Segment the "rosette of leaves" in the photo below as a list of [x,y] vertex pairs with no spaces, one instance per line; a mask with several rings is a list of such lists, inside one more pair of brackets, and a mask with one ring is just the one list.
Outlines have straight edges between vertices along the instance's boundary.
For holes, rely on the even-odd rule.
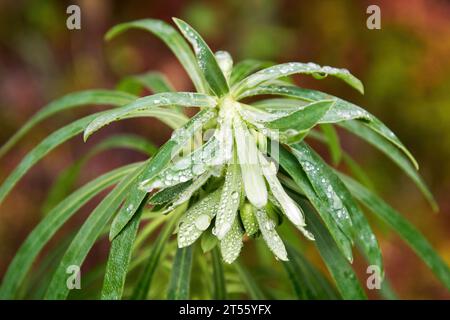
[[[370,265],[377,266],[383,276],[382,255],[375,236],[360,205],[365,207],[401,236],[432,270],[446,287],[450,288],[449,269],[425,239],[412,225],[368,188],[364,172],[341,147],[334,126],[339,126],[365,140],[395,162],[417,185],[435,209],[434,199],[417,172],[417,163],[411,154],[391,130],[369,112],[345,100],[325,93],[296,86],[289,77],[295,74],[307,74],[319,79],[331,76],[338,78],[362,93],[363,84],[345,69],[296,62],[276,64],[247,59],[234,65],[230,54],[224,51],[213,53],[201,36],[184,21],[173,19],[179,30],[162,21],[147,19],[117,25],[106,34],[108,41],[132,27],[149,31],[166,43],[176,56],[192,80],[197,92],[174,92],[166,77],[154,72],[128,78],[120,83],[117,90],[91,90],[70,94],[51,103],[40,111],[1,147],[1,156],[33,127],[48,117],[67,110],[93,104],[110,105],[114,108],[86,116],[54,132],[27,154],[0,187],[0,202],[33,165],[62,143],[84,132],[85,140],[99,129],[116,121],[138,117],[154,117],[173,128],[173,136],[158,149],[142,137],[127,135],[114,136],[103,142],[62,173],[56,183],[46,204],[47,213],[21,246],[2,280],[0,297],[63,299],[68,297],[70,291],[66,283],[68,266],[81,266],[90,250],[99,239],[108,236],[111,243],[107,263],[82,278],[93,291],[82,289],[75,297],[101,297],[105,299],[164,297],[171,299],[241,297],[244,292],[252,298],[365,299],[366,295],[351,266],[354,250],[360,251]],[[150,155],[148,160],[118,168],[101,176],[72,192],[78,174],[91,156],[107,148],[132,148]],[[288,280],[278,291],[261,287],[255,279],[260,276],[236,261],[245,242],[265,243],[266,249],[257,250],[262,256],[261,267],[272,268],[272,259],[265,254],[271,252],[287,272]],[[57,245],[35,272],[28,274],[39,253],[61,226],[92,198],[111,186],[115,186],[94,209],[79,230]],[[344,161],[354,177],[345,175],[326,162],[305,142],[305,138],[317,140],[329,147],[334,165]],[[329,272],[333,283],[306,259],[301,250],[308,243],[315,245]],[[196,107],[199,111],[189,119],[183,111],[183,107]],[[142,97],[132,94],[144,86],[154,94]],[[302,245],[293,230],[303,235]],[[191,273],[192,265],[201,272]],[[388,295],[386,284],[382,293]]]

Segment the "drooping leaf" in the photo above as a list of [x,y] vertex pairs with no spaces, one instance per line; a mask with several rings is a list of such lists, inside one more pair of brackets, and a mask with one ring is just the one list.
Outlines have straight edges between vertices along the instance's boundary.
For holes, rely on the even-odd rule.
[[132,164],[109,172],[101,176],[90,182],[73,193],[49,212],[46,216],[35,228],[29,235],[17,252],[6,273],[3,279],[0,291],[0,298],[5,299],[13,299],[33,262],[41,250],[61,226],[80,208],[97,194],[103,190],[114,184],[137,168],[138,164]]
[[439,256],[427,240],[423,237],[419,231],[395,210],[373,193],[351,178],[340,174],[341,178],[355,197],[369,209],[376,216],[382,220],[394,230],[417,254],[421,258],[443,283],[446,288],[450,290],[450,270],[448,266]]
[[337,219],[348,219],[349,223],[349,229],[345,231],[348,237],[354,240],[371,265],[377,265],[383,274],[383,267],[381,251],[374,235],[364,215],[343,183],[328,165],[323,162],[319,155],[312,150],[307,144],[303,143],[293,146],[292,151],[302,165],[311,183],[317,194],[324,202],[328,202],[330,207],[337,212],[335,218],[341,229],[348,226],[340,223]]
[[306,63],[292,62],[277,65],[267,68],[252,74],[234,86],[232,91],[239,99],[244,92],[268,81],[273,80],[295,74],[299,74],[326,75],[324,76],[331,75],[341,79],[360,92],[363,93],[364,89],[361,81],[352,75],[351,75],[349,71],[345,69],[340,69],[326,66],[322,67],[314,63]]
[[295,86],[266,85],[258,87],[253,90],[247,92],[245,96],[264,95],[280,95],[304,100],[309,102],[327,99],[336,99],[336,103],[330,109],[321,120],[320,123],[336,123],[356,119],[361,120],[362,123],[378,133],[386,139],[402,150],[416,168],[418,168],[417,162],[408,150],[393,132],[388,128],[377,118],[365,110],[347,101],[319,91],[307,89]]
[[344,299],[357,300],[367,299],[366,295],[358,280],[356,275],[348,262],[337,247],[329,232],[306,202],[303,202],[297,198],[305,212],[308,224],[314,234],[316,239],[315,243],[329,271],[336,283],[338,290]]
[[294,181],[300,188],[311,202],[321,217],[334,240],[342,253],[347,258],[348,262],[353,260],[352,251],[352,244],[350,240],[340,228],[332,216],[331,210],[322,199],[316,193],[307,176],[303,170],[302,170],[296,157],[289,152],[282,146],[279,150],[279,162],[282,168],[291,176]]
[[278,259],[284,261],[288,261],[288,257],[287,254],[286,249],[282,240],[278,234],[275,229],[276,224],[273,220],[269,218],[265,210],[263,209],[256,209],[256,216],[260,230],[264,240],[269,248]]
[[338,124],[368,142],[387,156],[403,170],[413,181],[417,185],[432,207],[434,211],[438,211],[438,206],[432,194],[423,180],[412,165],[394,145],[384,140],[382,136],[372,131],[361,123],[357,121],[349,121]]
[[118,300],[122,298],[126,278],[128,271],[129,263],[131,259],[133,246],[141,218],[143,207],[142,204],[132,219],[116,238],[112,240],[108,259],[107,263],[101,295],[101,300]]
[[59,266],[53,276],[44,299],[65,299],[69,293],[69,288],[66,283],[67,277],[66,271],[69,266],[74,265],[80,267],[85,258],[111,217],[121,204],[135,180],[141,172],[144,166],[142,163],[141,165],[121,181],[102,201],[94,210],[84,223],[71,243],[65,254],[60,262]]
[[226,94],[229,90],[228,85],[213,53],[201,36],[187,23],[179,19],[173,18],[174,21],[186,39],[190,42],[194,49],[194,52],[197,58],[199,66],[203,73],[210,87],[215,94],[220,97]]
[[109,90],[87,90],[66,95],[52,102],[41,109],[18,130],[0,149],[0,158],[9,150],[26,134],[39,123],[51,116],[63,111],[83,106],[94,104],[103,104],[108,105],[121,106],[129,103],[136,99],[136,96],[120,92]]
[[193,249],[191,245],[190,247],[178,248],[176,253],[175,258],[172,269],[167,295],[167,300],[187,300],[189,297],[190,282],[192,265],[192,255]]
[[241,170],[244,188],[247,198],[255,207],[260,208],[266,205],[267,201],[268,195],[261,169],[259,165],[258,152],[255,139],[251,134],[244,122],[239,119],[235,118],[233,124],[237,153]]
[[220,250],[224,261],[229,264],[233,263],[238,257],[240,253],[243,246],[243,231],[238,220],[239,219],[235,219],[230,230],[228,232],[220,241]]
[[205,93],[209,93],[208,86],[193,54],[189,46],[180,34],[170,25],[160,20],[145,19],[119,24],[115,26],[108,31],[105,37],[106,40],[110,40],[118,35],[129,29],[134,28],[145,30],[151,32],[162,40],[173,52],[187,72],[194,84],[198,92]]
[[169,109],[159,108],[165,106],[176,105],[190,107],[204,107],[213,108],[217,103],[215,99],[207,95],[197,93],[183,92],[178,92],[174,93],[160,93],[140,98],[129,104],[117,109],[106,112],[93,120],[86,129],[84,133],[84,140],[85,140],[96,131],[112,122],[135,116],[144,116],[148,115],[153,116],[158,116],[162,119],[167,116],[170,117],[180,117],[181,122],[185,120],[185,116],[175,113]]

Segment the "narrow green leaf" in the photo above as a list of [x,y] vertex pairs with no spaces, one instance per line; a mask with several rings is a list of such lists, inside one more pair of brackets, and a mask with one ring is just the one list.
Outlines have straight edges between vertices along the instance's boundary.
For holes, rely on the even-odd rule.
[[167,300],[187,300],[189,297],[190,282],[192,265],[192,255],[193,249],[191,245],[190,247],[178,248],[176,254],[172,269],[167,295]]
[[320,123],[334,123],[356,119],[360,120],[362,124],[363,124],[375,131],[399,148],[410,160],[415,167],[418,168],[417,162],[409,151],[389,128],[384,125],[380,120],[365,110],[351,103],[344,100],[319,91],[307,89],[295,86],[289,86],[270,85],[266,86],[261,86],[249,91],[245,95],[245,97],[257,95],[278,95],[291,97],[304,100],[309,102],[327,99],[336,99],[336,103],[330,109],[321,120]]
[[211,252],[212,263],[213,273],[213,299],[218,300],[225,300],[227,297],[224,269],[220,256],[220,252],[216,246]]
[[301,74],[324,75],[324,76],[331,75],[341,79],[360,92],[364,93],[363,85],[359,79],[350,74],[348,70],[335,68],[326,66],[322,67],[313,63],[304,63],[293,62],[276,65],[259,71],[249,76],[233,87],[233,92],[239,99],[244,92],[268,81],[273,80],[295,74]]
[[0,187],[0,204],[15,185],[26,173],[30,168],[52,150],[61,144],[83,131],[87,124],[101,113],[97,113],[78,120],[56,131],[50,135],[25,156],[19,164],[14,170],[6,179]]
[[134,28],[145,30],[150,32],[161,39],[173,52],[187,72],[194,84],[198,92],[205,93],[209,93],[208,86],[193,54],[189,46],[180,34],[171,26],[163,21],[150,19],[144,19],[120,24],[115,26],[107,32],[105,39],[109,40],[129,29]]
[[423,237],[419,231],[395,210],[373,193],[348,176],[341,175],[341,178],[355,197],[379,218],[391,227],[417,254],[421,258],[443,283],[446,288],[450,290],[450,270],[448,266],[439,256],[427,240]]
[[286,247],[290,260],[283,263],[292,285],[297,298],[302,300],[311,299],[316,299],[320,300],[327,299],[331,299],[333,300],[340,299],[334,288],[328,281],[321,272],[314,267],[303,255],[290,244],[286,244]]
[[274,64],[273,63],[266,61],[262,61],[258,60],[248,59],[249,60],[244,60],[236,64],[233,68],[230,79],[230,85],[233,85],[240,81],[251,74],[263,68],[265,68],[269,67]]
[[101,104],[119,106],[129,103],[136,99],[135,96],[121,92],[106,90],[87,90],[66,95],[52,102],[41,109],[18,130],[0,149],[0,158],[9,150],[27,133],[38,124],[49,117],[60,112],[78,107],[94,104]]
[[73,193],[49,212],[46,216],[33,230],[21,246],[10,264],[6,273],[3,279],[0,291],[0,299],[13,299],[33,262],[41,250],[61,226],[80,208],[101,191],[116,183],[125,176],[137,168],[138,163],[116,169],[98,177]]
[[[352,244],[350,240],[338,225],[333,217],[333,213],[331,209],[327,204],[327,200],[318,196],[307,176],[300,165],[296,157],[290,153],[282,146],[279,150],[279,160],[281,167],[283,167],[305,194],[318,212],[343,255],[347,258],[348,262],[353,260],[352,251]],[[351,227],[347,226],[347,230]]]
[[432,207],[434,211],[438,211],[438,205],[431,192],[415,169],[411,164],[395,146],[388,142],[381,136],[377,133],[372,131],[361,123],[357,121],[349,121],[338,124],[368,142],[387,156],[403,170],[413,181],[421,191]]
[[266,298],[262,290],[259,286],[258,284],[247,269],[247,268],[237,261],[236,260],[233,264],[245,288],[251,299],[256,300],[265,300]]
[[144,205],[141,205],[132,219],[116,238],[111,242],[111,246],[107,263],[101,296],[101,300],[120,300],[122,297],[129,264],[131,258],[133,246],[141,218],[141,216]]
[[162,252],[172,233],[176,224],[178,223],[178,219],[181,214],[184,213],[184,208],[178,208],[171,214],[173,215],[170,220],[165,226],[154,242],[153,245],[150,256],[148,259],[146,264],[136,283],[131,299],[136,300],[142,300],[146,299],[153,279],[154,274],[159,262]]
[[315,243],[329,271],[336,283],[338,290],[344,299],[357,300],[367,299],[366,295],[358,280],[356,275],[350,265],[337,247],[329,232],[322,223],[306,202],[301,200],[293,195],[293,196],[302,206],[305,212],[308,223],[316,239]]
[[69,293],[69,289],[66,283],[67,277],[66,271],[69,266],[74,265],[80,267],[88,253],[114,213],[118,208],[132,185],[145,165],[141,165],[121,181],[102,201],[94,210],[80,229],[70,245],[60,263],[58,268],[54,274],[46,293],[45,299],[65,299]]
[[213,108],[217,103],[215,99],[207,95],[197,93],[183,92],[178,92],[176,93],[160,93],[138,99],[131,103],[120,108],[103,113],[89,124],[84,133],[84,140],[87,140],[88,137],[96,131],[112,122],[135,116],[144,116],[148,114],[150,116],[159,116],[164,120],[163,116],[180,117],[183,122],[185,117],[169,109],[159,108],[164,106],[177,105],[191,107],[206,107]]
[[330,124],[321,124],[320,127],[321,130],[326,139],[329,151],[331,156],[332,162],[335,166],[339,164],[342,158],[342,152],[340,144],[339,137],[334,127]]
[[[336,212],[335,217],[336,221],[350,239],[354,239],[357,245],[363,253],[371,265],[377,265],[383,273],[382,254],[375,237],[364,215],[355,202],[349,191],[344,184],[328,165],[305,143],[293,146],[292,151],[302,165],[317,195],[322,198],[322,201],[329,203],[329,207]],[[340,223],[345,219],[348,219],[349,224]]]
[[112,148],[125,148],[141,152],[148,155],[156,153],[157,149],[154,145],[147,140],[139,136],[130,134],[120,134],[109,137],[96,145],[86,154],[78,159],[61,173],[59,175],[53,184],[43,205],[43,210],[46,214],[51,209],[71,192],[82,169],[91,158],[102,152]]
[[220,97],[228,93],[229,89],[225,78],[221,70],[213,53],[201,36],[187,23],[179,19],[173,18],[174,21],[186,39],[190,42],[194,49],[194,52],[197,58],[199,66],[203,73],[213,92]]
[[146,167],[141,175],[137,180],[137,182],[121,209],[114,219],[111,226],[109,237],[111,241],[123,228],[133,216],[135,212],[147,193],[140,188],[141,183],[152,180],[167,166],[174,155],[176,155],[202,126],[214,117],[215,113],[209,109],[203,109],[194,116],[181,128],[174,132],[171,139],[164,144],[159,150],[157,154],[147,162]]
[[334,100],[322,100],[324,101],[319,101],[309,104],[303,108],[288,115],[266,123],[266,126],[269,128],[281,130],[289,130],[287,129],[295,130],[299,132],[308,130],[315,126],[321,118],[325,115],[335,102]]

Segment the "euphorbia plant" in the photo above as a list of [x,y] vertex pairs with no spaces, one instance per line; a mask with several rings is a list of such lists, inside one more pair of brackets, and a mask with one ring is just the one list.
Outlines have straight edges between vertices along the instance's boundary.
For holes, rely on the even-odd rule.
[[[1,202],[22,176],[51,150],[67,140],[83,132],[85,140],[96,131],[112,122],[135,117],[155,117],[175,129],[171,138],[158,150],[143,138],[127,135],[114,137],[104,142],[63,174],[55,188],[72,183],[71,177],[79,171],[89,155],[111,147],[126,147],[152,154],[147,161],[131,164],[104,174],[72,193],[55,205],[49,204],[50,210],[22,245],[3,279],[0,294],[2,298],[21,297],[21,288],[37,255],[60,227],[88,201],[110,186],[115,186],[94,210],[67,246],[62,246],[63,254],[46,285],[45,299],[66,298],[69,293],[66,270],[70,266],[80,266],[97,240],[108,233],[111,244],[101,292],[103,299],[147,298],[158,266],[173,260],[172,266],[159,272],[171,272],[166,294],[153,293],[155,297],[180,298],[199,297],[223,298],[246,291],[251,298],[278,297],[258,285],[243,264],[236,262],[244,243],[263,240],[276,258],[282,260],[293,289],[293,297],[310,299],[325,298],[364,299],[365,293],[351,266],[354,246],[361,252],[369,264],[378,267],[383,275],[382,255],[376,239],[359,205],[361,203],[398,233],[430,267],[446,287],[450,288],[449,269],[415,228],[361,183],[339,172],[327,163],[304,141],[306,137],[328,145],[334,164],[345,161],[356,178],[364,182],[363,170],[340,148],[334,124],[355,134],[383,152],[411,177],[434,207],[436,203],[416,171],[417,163],[408,150],[382,122],[365,110],[340,98],[294,85],[289,76],[296,74],[308,74],[320,79],[329,75],[339,78],[362,93],[363,84],[345,69],[322,67],[313,63],[287,63],[276,65],[254,60],[246,60],[234,65],[230,54],[224,51],[212,52],[200,35],[185,22],[175,19],[175,23],[192,48],[172,26],[158,20],[142,20],[118,25],[109,31],[105,38],[110,39],[130,28],[137,28],[149,31],[164,41],[178,58],[192,80],[197,92],[173,92],[167,80],[156,72],[126,79],[116,90],[91,90],[68,95],[46,106],[1,148],[0,155],[4,153],[35,125],[49,116],[64,110],[90,104],[107,104],[117,107],[84,117],[54,132],[27,155],[0,187]],[[292,239],[292,227],[316,246],[338,290],[306,260],[298,246],[284,243]],[[189,287],[193,258],[199,259],[198,267],[212,273],[211,282],[206,281],[206,289]],[[126,91],[129,83],[147,88],[155,94],[140,98]],[[183,112],[183,107],[196,107],[200,110],[190,120]],[[148,245],[144,240],[158,231],[158,236]],[[244,284],[238,284],[233,276],[236,271]],[[126,278],[137,269],[136,275]]]

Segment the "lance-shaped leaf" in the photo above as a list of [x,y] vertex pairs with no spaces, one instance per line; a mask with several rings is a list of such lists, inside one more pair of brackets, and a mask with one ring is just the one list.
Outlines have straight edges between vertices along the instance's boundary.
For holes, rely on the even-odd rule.
[[275,229],[276,224],[273,220],[269,218],[265,210],[263,209],[256,209],[256,216],[260,230],[264,240],[269,248],[277,258],[283,261],[289,261],[287,254],[286,249],[283,242],[278,234]]
[[34,127],[41,122],[54,114],[67,110],[79,107],[93,104],[121,106],[130,103],[138,97],[126,93],[108,90],[87,90],[66,95],[52,102],[41,109],[16,132],[0,149],[0,158],[16,144],[19,139],[20,139]]
[[291,151],[293,155],[297,158],[309,180],[317,195],[326,206],[330,215],[331,215],[335,222],[350,240],[352,240],[354,235],[352,221],[347,207],[346,207],[342,198],[342,190],[341,186],[335,184],[331,178],[326,166],[319,159],[305,143],[302,143],[297,145],[292,146]]
[[239,207],[241,195],[241,175],[237,161],[233,161],[233,163],[229,164],[227,170],[218,208],[215,223],[214,233],[221,241],[231,228],[234,221],[236,219],[237,211]]
[[322,124],[321,123],[320,128],[326,140],[331,158],[334,165],[338,165],[340,162],[342,158],[342,149],[341,149],[339,137],[335,128],[330,124]]
[[438,211],[438,206],[434,197],[423,180],[405,156],[393,145],[385,140],[382,136],[377,133],[372,131],[362,123],[357,121],[348,121],[338,124],[347,130],[360,137],[385,154],[407,174],[419,188],[434,210]]
[[341,174],[340,176],[353,195],[376,216],[382,220],[394,230],[416,253],[428,266],[442,282],[446,288],[450,290],[450,270],[446,262],[442,260],[428,241],[423,237],[419,231],[395,210],[376,195],[351,178]]
[[265,178],[269,185],[271,191],[273,195],[276,200],[277,205],[281,208],[283,212],[294,225],[310,240],[314,240],[314,236],[309,232],[305,228],[306,224],[304,219],[304,215],[300,208],[296,205],[294,201],[288,196],[276,175],[276,168],[274,163],[267,161],[265,157],[261,153],[259,156],[262,169]]
[[215,99],[207,95],[197,93],[183,92],[178,92],[176,93],[161,93],[137,99],[132,103],[117,109],[106,112],[91,122],[84,132],[84,138],[85,140],[93,133],[103,127],[115,121],[130,117],[135,113],[150,111],[157,107],[175,105],[190,107],[206,107],[213,108],[217,103]]
[[230,85],[233,85],[240,81],[251,74],[261,69],[266,68],[274,64],[272,63],[267,61],[263,61],[251,59],[247,59],[249,60],[244,60],[236,64],[233,68],[230,79]]
[[147,161],[146,167],[138,179],[136,184],[130,193],[121,209],[114,219],[112,223],[109,236],[111,240],[117,235],[133,216],[135,212],[143,200],[147,192],[140,189],[140,185],[155,178],[169,163],[172,158],[178,153],[193,136],[200,129],[210,120],[214,117],[215,113],[209,109],[203,109],[194,116],[182,127],[174,131],[170,140],[165,143],[154,157]]
[[129,29],[134,28],[145,30],[150,32],[161,39],[173,52],[187,72],[194,84],[197,90],[202,93],[209,93],[208,86],[193,54],[189,46],[180,34],[170,25],[160,20],[145,19],[119,24],[109,30],[104,39],[109,40]]
[[189,25],[185,22],[179,19],[173,18],[174,21],[186,39],[190,42],[194,49],[194,52],[197,58],[199,66],[203,73],[212,91],[219,97],[225,95],[229,90],[227,82],[217,61],[213,53],[201,36]]
[[279,95],[291,97],[304,100],[309,102],[327,99],[336,99],[336,102],[324,116],[319,123],[335,123],[355,119],[361,120],[361,122],[372,130],[375,131],[392,143],[405,153],[415,167],[418,168],[417,162],[412,155],[395,134],[378,119],[367,111],[349,102],[344,100],[319,91],[302,88],[294,86],[287,86],[270,85],[266,86],[261,86],[247,92],[245,96],[264,95]]
[[139,164],[133,164],[125,167],[118,168],[103,175],[90,182],[73,193],[53,208],[28,236],[17,252],[13,260],[10,264],[2,282],[0,290],[0,299],[12,299],[16,297],[17,292],[27,273],[31,267],[34,260],[42,249],[62,225],[85,204],[101,191],[111,186],[136,169]]
[[242,94],[247,90],[255,87],[268,81],[295,74],[308,74],[324,76],[331,75],[341,79],[363,94],[364,90],[363,85],[360,80],[355,77],[346,69],[340,69],[327,66],[322,67],[314,63],[306,63],[292,62],[276,65],[259,71],[249,76],[237,84],[233,89],[234,94],[240,99]]
[[230,264],[234,262],[238,257],[243,246],[242,238],[244,233],[237,218],[235,219],[231,228],[229,231],[220,242],[220,249],[222,257],[225,262]]
[[[339,196],[340,202],[339,206],[343,206],[347,211],[352,222],[354,239],[356,244],[371,265],[376,265],[383,273],[383,267],[381,251],[377,242],[376,238],[371,229],[363,213],[355,202],[349,191],[344,184],[328,165],[320,158],[320,156],[304,143],[302,143],[292,148],[300,151],[303,158],[316,166],[320,176],[315,177],[306,170],[306,174],[310,177],[311,184],[316,188],[320,188],[327,191],[327,197],[333,201],[331,204],[333,207],[335,199],[329,196],[328,189],[330,186]],[[320,191],[316,193],[320,196]]]
[[190,208],[181,219],[177,236],[178,242],[178,247],[181,248],[189,246],[196,241],[209,226],[217,211],[222,189],[219,189],[214,192],[209,194],[204,198],[199,201]]
[[244,186],[245,193],[248,199],[255,207],[260,208],[266,205],[268,196],[267,191],[259,163],[257,146],[254,138],[250,133],[245,124],[235,116],[233,125],[239,163],[241,167],[242,178]]
[[339,227],[332,216],[331,209],[326,204],[322,198],[317,195],[307,176],[300,166],[298,161],[295,156],[283,147],[279,149],[279,162],[283,169],[288,173],[310,201],[321,217],[334,240],[342,253],[347,259],[348,261],[352,261],[352,244],[350,240]]
[[299,132],[308,130],[317,124],[324,115],[325,115],[335,102],[335,100],[321,100],[307,105],[296,111],[290,114],[272,121],[265,123],[265,126],[272,129],[285,130],[295,130]]
[[306,202],[302,201],[297,198],[293,198],[302,205],[306,215],[307,221],[316,237],[315,243],[331,275],[335,281],[338,289],[344,299],[355,300],[363,300],[367,298],[363,288],[362,288],[354,271],[350,265],[338,249],[329,232],[322,223],[315,213],[311,209]]
[[102,232],[111,217],[121,204],[136,179],[144,167],[144,165],[141,165],[119,183],[102,201],[91,214],[80,229],[68,248],[51,280],[46,294],[45,299],[65,299],[69,293],[69,288],[66,283],[67,278],[66,268],[71,265],[81,266],[85,258],[99,236]]
[[126,278],[132,253],[132,250],[141,218],[142,211],[144,206],[142,205],[137,212],[121,233],[112,241],[107,263],[101,295],[101,300],[118,300],[122,298]]
[[167,300],[187,300],[189,297],[190,281],[191,275],[192,263],[193,247],[187,247],[185,248],[178,248],[175,257],[172,269],[167,295]]

